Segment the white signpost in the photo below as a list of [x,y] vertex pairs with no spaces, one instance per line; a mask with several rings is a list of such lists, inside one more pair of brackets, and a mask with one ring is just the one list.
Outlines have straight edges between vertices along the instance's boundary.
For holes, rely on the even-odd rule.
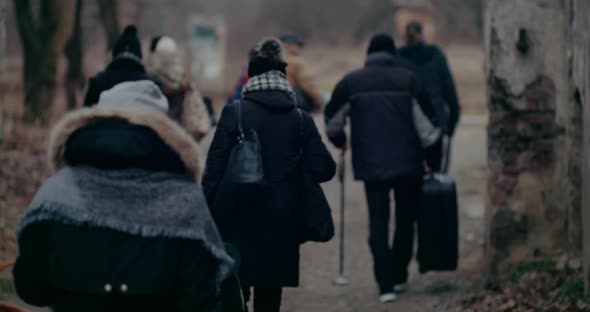
[[189,62],[191,79],[202,93],[210,95],[213,94],[221,94],[224,90],[224,84],[223,75],[225,67],[226,33],[226,27],[224,19],[220,16],[208,17],[195,15],[189,18]]

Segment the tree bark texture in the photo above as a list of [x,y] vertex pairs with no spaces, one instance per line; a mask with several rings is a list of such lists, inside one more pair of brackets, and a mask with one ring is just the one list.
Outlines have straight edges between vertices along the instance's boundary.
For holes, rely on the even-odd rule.
[[572,227],[570,213],[580,210],[580,144],[581,122],[579,110],[571,100],[568,51],[569,41],[568,9],[562,0],[495,0],[487,2],[486,19],[486,72],[488,88],[490,119],[488,131],[488,161],[489,165],[488,198],[486,219],[488,234],[487,253],[492,273],[505,264],[537,254],[552,254],[561,249],[577,249],[568,232]]
[[78,92],[84,88],[85,78],[83,70],[84,56],[81,21],[81,17],[83,9],[83,0],[76,0],[72,30],[71,35],[66,44],[64,52],[68,61],[68,67],[65,76],[65,87],[68,111],[77,108],[77,98]]
[[571,39],[572,37],[572,64],[571,69],[572,77],[572,100],[581,116],[583,126],[582,129],[581,141],[582,157],[580,172],[582,181],[582,186],[581,190],[582,198],[582,202],[581,209],[572,213],[570,219],[575,228],[570,234],[571,239],[576,241],[576,245],[581,245],[583,250],[585,283],[586,289],[586,294],[590,296],[590,35],[587,30],[590,29],[590,21],[587,16],[590,16],[590,2],[583,0],[576,0],[571,2],[571,12],[570,16],[572,28]]
[[[4,139],[3,134],[3,119],[4,97],[4,74],[4,64],[6,56],[6,3],[2,2],[0,5],[0,143],[1,145]],[[0,217],[0,224],[2,223],[1,216]]]
[[101,21],[106,34],[107,40],[107,46],[109,51],[113,51],[112,50],[120,32],[120,27],[118,9],[118,5],[116,0],[98,0],[97,2],[99,6]]
[[40,0],[38,18],[34,18],[30,0],[14,0],[15,13],[24,55],[24,71],[25,107],[23,119],[28,122],[40,120],[44,122],[54,99],[56,86],[58,61],[70,32],[74,0]]
[[[5,2],[0,2],[0,144],[2,144],[4,139],[3,134],[3,119],[4,97],[4,64],[6,52],[6,6]],[[0,241],[4,242],[6,238],[5,237],[6,218],[6,214],[5,209],[0,209]],[[2,248],[0,248],[0,252],[2,252]]]

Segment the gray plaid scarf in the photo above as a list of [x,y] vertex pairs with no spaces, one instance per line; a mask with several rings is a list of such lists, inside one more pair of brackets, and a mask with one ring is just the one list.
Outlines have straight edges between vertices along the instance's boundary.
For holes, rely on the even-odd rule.
[[277,70],[273,70],[250,78],[242,90],[242,98],[246,97],[246,94],[250,92],[261,91],[276,90],[281,91],[287,93],[296,103],[296,96],[294,91],[292,87],[286,78],[285,74]]
[[72,167],[66,166],[46,181],[36,195],[21,221],[19,234],[30,225],[45,222],[51,222],[84,227],[102,228],[144,237],[164,237],[200,241],[218,262],[219,267],[217,276],[219,283],[227,278],[233,266],[234,262],[225,251],[224,245],[208,209],[204,196],[198,185],[182,176],[165,172],[154,172],[137,169],[115,170],[101,170],[89,167]]

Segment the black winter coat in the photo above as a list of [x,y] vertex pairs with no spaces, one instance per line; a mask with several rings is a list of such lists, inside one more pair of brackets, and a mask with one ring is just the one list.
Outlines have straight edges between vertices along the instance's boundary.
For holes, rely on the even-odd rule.
[[303,117],[303,138],[301,132],[301,118],[295,108],[295,103],[286,93],[279,91],[260,91],[249,93],[242,102],[242,111],[245,130],[252,128],[257,131],[261,145],[261,150],[266,181],[268,185],[262,194],[252,202],[247,202],[229,215],[219,215],[226,208],[212,205],[219,193],[231,149],[236,144],[238,135],[236,113],[234,105],[227,105],[223,111],[208,155],[203,182],[203,189],[224,241],[235,245],[241,253],[242,260],[239,274],[243,285],[277,287],[287,286],[292,287],[298,286],[299,274],[299,249],[297,221],[298,212],[298,166],[301,148],[303,143],[303,160],[313,180],[318,183],[330,180],[335,175],[335,163],[323,143],[313,120],[304,112]]
[[[19,240],[20,253],[13,271],[18,296],[30,304],[41,306],[51,306],[55,312],[83,311],[87,312],[130,311],[217,311],[217,261],[198,241],[160,237],[144,237],[88,226],[76,226],[53,222],[42,222],[26,227]],[[106,170],[128,168],[185,173],[185,168],[178,154],[174,151],[150,128],[131,124],[123,119],[103,119],[77,130],[67,141],[64,157],[69,164],[75,166],[90,166]]]
[[147,73],[143,64],[137,59],[123,56],[113,60],[106,68],[105,70],[97,74],[89,79],[87,90],[84,101],[84,106],[90,106],[95,105],[98,101],[102,92],[109,89],[122,82],[130,81],[151,80],[150,76]]
[[441,127],[446,135],[453,135],[455,129],[460,117],[461,109],[454,80],[445,55],[441,49],[436,46],[422,42],[417,44],[411,45],[401,48],[399,52],[400,56],[411,64],[411,68],[416,74],[430,94]]
[[[20,255],[13,272],[17,292],[20,298],[31,304],[39,306],[52,306],[54,312],[159,311],[213,311],[217,303],[215,275],[216,260],[207,253],[199,243],[187,240],[175,240],[164,238],[142,238],[109,230],[85,228],[54,223],[39,223],[28,228],[22,235],[20,241]],[[182,288],[183,292],[173,290]]]
[[[417,100],[424,114],[436,123],[430,98],[421,86],[416,76],[410,71],[406,69],[407,65],[387,52],[370,54],[365,67],[346,75],[337,85],[325,110],[326,123],[330,121],[347,103],[351,104],[350,116],[351,124],[351,142],[355,179],[372,182],[389,181],[404,178],[422,176],[424,155],[413,117],[413,101]],[[346,135],[343,129],[338,135],[329,138],[338,148],[346,144]]]

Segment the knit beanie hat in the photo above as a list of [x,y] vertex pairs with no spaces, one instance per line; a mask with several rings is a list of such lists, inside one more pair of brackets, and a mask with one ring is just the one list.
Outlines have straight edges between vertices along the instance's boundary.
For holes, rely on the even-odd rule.
[[182,86],[184,78],[184,71],[181,64],[177,46],[175,41],[171,38],[167,36],[159,36],[152,39],[150,50],[152,50],[148,60],[148,70],[153,77],[160,83],[170,88],[177,89]]
[[276,38],[270,38],[269,39],[265,39],[260,42],[257,47],[250,52],[250,59],[248,67],[248,73],[249,77],[253,77],[269,71],[276,70],[286,74],[286,68],[287,64],[284,60],[282,54],[282,45]]
[[150,44],[150,52],[154,52],[159,41],[164,36],[160,35],[159,35],[152,37]]
[[129,54],[138,58],[141,60],[142,56],[141,43],[138,36],[137,29],[135,25],[128,25],[124,30],[120,37],[116,41],[113,49],[112,54],[113,59],[124,54]]
[[387,52],[391,54],[396,54],[396,48],[394,39],[389,34],[385,33],[379,33],[374,35],[371,39],[368,49],[367,54],[370,54],[380,52]]
[[167,114],[169,110],[169,105],[167,99],[156,84],[149,80],[142,80],[138,81],[134,81],[119,83],[112,88],[101,93],[97,107],[110,107],[120,109],[146,111]]

